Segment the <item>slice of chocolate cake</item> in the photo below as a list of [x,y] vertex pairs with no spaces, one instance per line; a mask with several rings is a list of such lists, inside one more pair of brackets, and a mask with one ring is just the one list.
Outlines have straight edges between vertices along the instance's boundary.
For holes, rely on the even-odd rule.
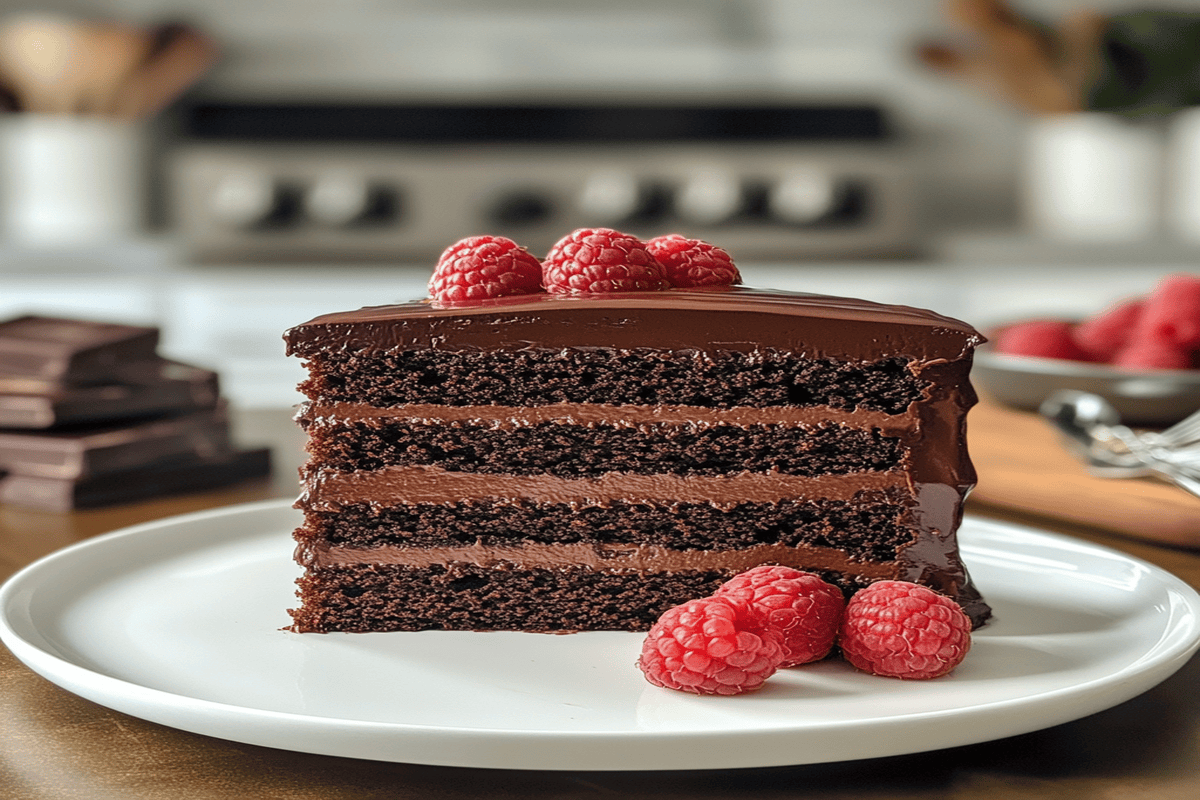
[[310,373],[298,419],[310,436],[301,498],[305,522],[296,532],[301,605],[292,612],[296,631],[488,630],[567,631],[609,629],[646,630],[667,607],[709,593],[730,576],[759,564],[776,563],[816,572],[849,593],[878,579],[903,579],[926,584],[958,600],[977,626],[990,614],[959,560],[955,535],[963,499],[976,480],[965,446],[965,413],[976,399],[967,378],[978,335],[969,325],[923,310],[811,295],[718,287],[584,296],[528,295],[454,304],[413,303],[322,316],[287,332],[288,352],[305,360]]

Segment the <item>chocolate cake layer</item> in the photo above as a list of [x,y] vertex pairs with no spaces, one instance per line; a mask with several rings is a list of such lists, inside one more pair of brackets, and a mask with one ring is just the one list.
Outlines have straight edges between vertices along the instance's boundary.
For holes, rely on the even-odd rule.
[[[655,573],[632,570],[599,571],[579,568],[521,570],[502,566],[486,568],[468,564],[451,564],[419,568],[396,565],[345,566],[312,569],[298,581],[305,605],[293,611],[294,629],[300,632],[344,631],[507,630],[567,632],[581,630],[646,630],[668,608],[694,598],[710,594],[734,573],[724,571]],[[831,574],[823,576],[849,593],[868,582],[847,582],[841,575]]]
[[740,406],[825,406],[836,409],[860,408],[898,414],[921,397],[928,384],[914,376],[906,359],[888,358],[865,364],[827,360],[799,359],[788,353],[766,350],[753,352],[620,350],[611,348],[570,349],[526,348],[515,352],[426,350],[377,353],[334,352],[310,356],[311,378],[300,386],[306,395],[324,402],[364,402],[381,408],[416,403],[439,403],[451,406],[489,404],[532,406],[560,403],[627,404],[666,404],[721,408]]
[[449,471],[522,475],[544,474],[559,477],[596,477],[609,472],[708,476],[747,471],[809,476],[870,471],[887,471],[898,467],[906,451],[900,440],[871,430],[856,430],[830,424],[810,428],[778,425],[706,426],[667,424],[614,425],[608,424],[575,425],[554,421],[516,427],[499,424],[482,424],[368,420],[338,424],[325,422],[308,425],[310,455],[326,469],[339,471],[376,470],[389,466],[434,465]]
[[910,505],[905,491],[865,492],[848,501],[819,500],[813,501],[784,500],[777,503],[740,503],[725,511],[707,504],[614,502],[607,505],[578,507],[567,504],[540,504],[529,501],[469,500],[453,505],[427,503],[378,508],[365,504],[345,507],[338,513],[310,512],[296,538],[303,544],[323,543],[363,548],[381,545],[446,548],[477,544],[499,546],[521,543],[600,544],[642,543],[684,550],[731,550],[766,544],[834,548],[841,547],[852,560],[894,561],[898,549],[913,539],[906,514]]

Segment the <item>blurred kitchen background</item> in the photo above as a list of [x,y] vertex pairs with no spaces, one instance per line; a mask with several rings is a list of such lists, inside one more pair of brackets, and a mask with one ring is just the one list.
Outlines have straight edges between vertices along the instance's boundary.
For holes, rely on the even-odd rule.
[[[1124,296],[1146,293],[1163,275],[1200,268],[1200,119],[1189,107],[1200,99],[1199,1],[1026,0],[1010,6],[941,0],[309,0],[0,0],[0,75],[7,112],[0,114],[0,317],[36,313],[161,325],[166,355],[219,370],[230,400],[248,408],[293,404],[302,369],[282,356],[281,331],[320,313],[420,297],[436,254],[458,237],[485,232],[507,234],[538,254],[576,226],[606,225],[648,235],[677,230],[728,247],[750,285],[849,295],[934,308],[982,326],[1032,313],[1085,314]],[[989,46],[979,24],[1008,44]]]

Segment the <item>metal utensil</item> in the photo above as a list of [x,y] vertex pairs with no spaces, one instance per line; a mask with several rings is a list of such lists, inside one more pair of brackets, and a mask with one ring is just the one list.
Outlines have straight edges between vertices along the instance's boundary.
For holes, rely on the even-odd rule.
[[1104,398],[1090,393],[1065,390],[1052,393],[1038,410],[1060,433],[1065,445],[1074,453],[1084,459],[1091,473],[1101,477],[1131,477],[1154,475],[1165,478],[1200,497],[1200,411],[1162,432],[1138,432],[1120,423],[1120,415]]

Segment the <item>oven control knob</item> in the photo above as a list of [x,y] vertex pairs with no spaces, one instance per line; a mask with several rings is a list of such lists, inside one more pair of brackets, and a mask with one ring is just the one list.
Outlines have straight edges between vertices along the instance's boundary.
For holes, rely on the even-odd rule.
[[239,172],[228,174],[217,183],[208,199],[209,213],[218,221],[231,227],[248,228],[265,224],[278,217],[280,211],[281,195],[279,188],[269,176],[255,172]]
[[659,220],[670,207],[669,188],[658,182],[641,180],[633,173],[617,169],[596,171],[587,177],[577,198],[577,210],[582,220],[589,225],[617,226],[627,224],[647,223]]
[[643,190],[635,176],[627,172],[616,170],[607,170],[594,173],[587,177],[578,197],[578,210],[582,217],[590,223],[601,225],[613,225],[628,221],[637,216],[642,209],[643,203]]
[[772,217],[787,223],[799,225],[813,224],[832,213],[838,203],[838,185],[833,176],[821,170],[804,168],[788,172],[771,188],[768,198],[768,209]]
[[689,177],[678,190],[674,203],[675,213],[685,221],[702,225],[712,225],[728,221],[742,211],[744,206],[744,194],[737,176],[724,170],[712,169],[698,172]]
[[546,222],[554,213],[554,205],[544,192],[533,189],[514,189],[505,191],[493,198],[484,210],[484,217],[491,223],[504,226],[531,226]]
[[303,198],[303,205],[306,216],[322,224],[335,227],[343,227],[381,217],[381,209],[387,204],[391,194],[378,187],[373,186],[366,180],[358,176],[344,173],[331,173],[320,177],[310,185]]

